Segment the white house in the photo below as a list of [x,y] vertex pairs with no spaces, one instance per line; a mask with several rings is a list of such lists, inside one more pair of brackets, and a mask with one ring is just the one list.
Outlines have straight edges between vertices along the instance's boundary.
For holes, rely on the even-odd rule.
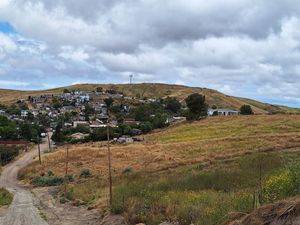
[[5,115],[5,111],[4,110],[0,110],[0,116],[4,116]]
[[217,113],[217,115],[220,116],[229,116],[238,115],[239,113],[238,111],[229,109],[208,109],[208,116],[213,116],[216,111]]
[[74,121],[73,123],[73,127],[76,128],[78,126],[84,126],[89,127],[90,123],[89,125],[89,122],[85,121]]
[[91,101],[90,100],[90,96],[88,95],[80,95],[79,97],[79,101],[82,103]]
[[21,111],[21,116],[22,118],[26,118],[28,116],[29,112],[30,111],[24,110]]

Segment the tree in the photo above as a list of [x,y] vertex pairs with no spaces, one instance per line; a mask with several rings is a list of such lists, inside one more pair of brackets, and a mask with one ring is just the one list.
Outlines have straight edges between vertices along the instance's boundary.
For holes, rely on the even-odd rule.
[[165,102],[165,108],[169,111],[176,114],[177,113],[180,111],[181,107],[181,103],[175,98],[167,97],[164,102]]
[[2,166],[6,165],[8,163],[14,158],[18,155],[18,150],[7,149],[2,147],[0,147],[0,161]]
[[96,92],[103,92],[103,88],[101,87],[97,87],[96,90]]
[[252,109],[250,105],[243,105],[242,107],[241,105],[240,112],[242,115],[250,115],[254,114]]
[[0,116],[0,139],[16,139],[17,137],[17,131],[15,122],[10,121],[9,119],[3,116]]
[[152,124],[148,121],[144,123],[143,122],[140,126],[140,130],[141,128],[142,133],[146,133],[150,132],[153,128],[152,129]]
[[37,137],[41,132],[45,132],[45,131],[44,127],[40,127],[35,124],[32,124],[28,122],[24,122],[26,123],[22,123],[19,128],[20,136],[25,139],[29,141],[33,141],[33,142],[37,143]]
[[[105,128],[100,128],[93,130],[93,131],[90,135],[91,140],[94,141],[102,141],[107,140],[107,129]],[[114,129],[109,129],[109,134],[111,138],[112,138],[116,137],[116,135],[114,131]]]
[[110,107],[113,103],[114,102],[113,98],[109,97],[111,98],[104,99],[104,101],[107,106],[107,108],[111,108]]
[[34,115],[30,112],[28,112],[27,119],[29,121],[33,121],[34,119]]
[[185,99],[188,109],[189,107],[189,112],[187,118],[189,120],[195,120],[199,118],[201,116],[206,116],[207,114],[207,109],[208,107],[205,101],[205,96],[197,93],[195,93],[190,95]]
[[71,92],[67,89],[65,89],[64,88],[63,93],[69,93]]
[[133,129],[129,126],[125,126],[123,132],[124,135],[130,135],[132,130]]
[[90,115],[95,113],[95,109],[88,104],[85,104],[85,109],[84,110],[85,116],[85,120],[88,121],[89,121],[89,119]]
[[153,129],[166,127],[168,124],[166,123],[167,119],[167,115],[165,114],[158,114],[153,117],[151,117],[151,120],[150,120],[152,124]]
[[57,110],[62,107],[62,103],[58,100],[60,99],[54,98],[53,97],[52,104],[53,108]]
[[62,131],[62,122],[59,122],[55,129],[55,131],[52,136],[51,139],[56,142],[58,143],[62,143],[65,139],[65,137]]
[[12,104],[14,105],[9,106],[6,110],[7,113],[11,115],[21,115],[21,110],[16,104]]
[[214,111],[212,115],[213,116],[218,116],[218,111]]

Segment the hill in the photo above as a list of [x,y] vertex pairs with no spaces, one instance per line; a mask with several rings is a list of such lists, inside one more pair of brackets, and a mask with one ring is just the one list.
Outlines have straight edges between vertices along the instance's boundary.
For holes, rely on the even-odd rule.
[[[279,184],[286,184],[281,179],[282,175],[292,162],[300,161],[300,115],[256,115],[252,116],[220,117],[210,118],[199,121],[177,125],[144,136],[145,142],[123,145],[115,144],[111,146],[114,190],[113,212],[123,214],[129,224],[143,223],[148,224],[158,224],[162,221],[177,221],[181,224],[196,224],[205,225],[220,224],[225,220],[228,213],[235,211],[247,213],[253,209],[253,193],[258,189],[258,181],[262,179],[264,190],[269,191],[270,199],[266,198],[265,203],[283,198],[288,194],[295,192],[281,193],[281,186],[273,192],[273,185],[268,186],[269,182],[274,180],[273,176],[279,175]],[[95,143],[69,145],[69,173],[75,176],[75,181],[70,184],[71,199],[79,199],[94,207],[103,208],[107,201],[107,147],[105,142]],[[66,145],[58,148],[56,152],[50,153],[43,157],[43,166],[39,165],[37,161],[22,171],[19,176],[30,180],[40,175],[44,176],[49,170],[57,176],[63,176],[65,169],[65,155]],[[80,179],[80,174],[88,169],[92,175],[86,179]],[[254,163],[263,162],[262,168]],[[258,174],[263,174],[263,179],[259,178]]]
[[143,83],[141,84],[81,84],[47,90],[37,91],[32,91],[0,90],[0,103],[5,104],[10,104],[14,102],[18,99],[27,99],[29,95],[56,94],[62,93],[64,89],[86,91],[95,91],[97,87],[102,87],[104,90],[111,89],[121,92],[128,96],[135,96],[151,98],[164,98],[168,96],[177,98],[182,101],[190,94],[195,93],[199,93],[205,95],[207,101],[210,106],[215,105],[220,108],[229,108],[238,110],[242,105],[247,104],[251,105],[255,113],[259,114],[276,113],[300,113],[300,109],[291,108],[284,106],[280,106],[259,102],[254,100],[235,97],[226,95],[215,90],[204,88],[181,86],[183,85],[175,85],[152,83]]

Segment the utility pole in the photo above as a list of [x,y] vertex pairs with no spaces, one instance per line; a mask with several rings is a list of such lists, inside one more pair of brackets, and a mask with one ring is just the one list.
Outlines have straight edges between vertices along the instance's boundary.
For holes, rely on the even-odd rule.
[[108,164],[109,180],[109,202],[111,208],[112,205],[112,180],[111,163],[111,159],[110,142],[110,131],[109,120],[108,118],[107,125],[107,140],[108,156]]
[[65,198],[67,194],[68,176],[68,159],[69,151],[69,147],[67,144],[66,148],[65,163],[65,188],[64,186]]
[[132,74],[128,77],[130,77],[130,84],[132,84],[133,78],[133,74]]
[[39,161],[40,165],[42,164],[41,157],[40,145],[40,141],[39,134],[37,134],[38,150]]
[[53,150],[51,148],[51,143],[49,134],[49,130],[47,133],[47,137],[48,141],[49,151]]

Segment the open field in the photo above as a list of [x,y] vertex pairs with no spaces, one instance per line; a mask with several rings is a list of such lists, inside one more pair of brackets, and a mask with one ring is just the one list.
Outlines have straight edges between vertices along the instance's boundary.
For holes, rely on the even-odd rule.
[[[254,193],[258,188],[258,170],[260,166],[254,163],[263,162],[263,185],[273,179],[277,174],[286,174],[286,166],[291,164],[296,160],[300,163],[300,116],[276,115],[271,116],[261,115],[255,116],[220,117],[211,118],[191,123],[185,123],[146,135],[144,143],[124,145],[112,145],[112,152],[114,184],[114,199],[113,212],[123,214],[129,223],[134,224],[142,221],[148,224],[155,224],[164,220],[178,221],[182,224],[219,224],[226,219],[227,214],[232,211],[250,212],[253,208]],[[107,155],[106,142],[101,143],[91,143],[74,145],[70,146],[69,173],[77,176],[76,181],[69,185],[69,190],[73,199],[80,199],[87,203],[100,207],[105,206],[107,199]],[[56,175],[63,176],[65,167],[65,153],[66,145],[57,151],[44,156],[42,167],[36,161],[20,173],[23,178],[28,179],[51,171]],[[268,186],[266,185],[265,203],[291,195],[292,192],[275,195],[268,195]],[[83,169],[89,169],[93,176],[82,180],[79,176]]]
[[[276,151],[300,146],[300,116],[272,115],[274,116],[254,116],[222,117],[210,118],[200,121],[192,123],[188,123],[166,129],[162,131],[145,136],[145,142],[128,145],[113,145],[112,148],[115,175],[122,173],[123,170],[130,167],[135,171],[158,171],[181,166],[204,162],[208,163],[215,160],[220,160],[259,151]],[[70,146],[70,173],[79,173],[81,169],[87,168],[102,174],[106,173],[107,160],[106,156],[107,152],[106,143],[88,143]],[[32,167],[37,171],[42,171],[47,172],[50,168],[55,174],[62,175],[64,172],[64,165],[65,161],[64,156],[66,147],[62,147],[59,151],[45,156],[43,167],[37,166]]]
[[122,92],[128,96],[134,97],[138,95],[142,98],[144,97],[153,98],[164,98],[168,96],[178,98],[181,102],[189,95],[193,93],[199,93],[205,95],[207,102],[210,106],[215,105],[221,108],[239,109],[243,104],[251,104],[254,112],[258,114],[277,113],[300,113],[300,110],[283,106],[277,106],[260,102],[253,100],[229,96],[215,90],[204,88],[189,87],[180,85],[156,84],[135,84],[131,85],[127,84],[79,84],[71,86],[39,91],[26,91],[8,90],[0,89],[0,104],[9,104],[13,103],[18,99],[26,99],[30,96],[34,96],[48,94],[58,94],[63,93],[63,89],[86,91],[90,92],[95,91],[97,87],[103,87],[104,90],[111,89]]

